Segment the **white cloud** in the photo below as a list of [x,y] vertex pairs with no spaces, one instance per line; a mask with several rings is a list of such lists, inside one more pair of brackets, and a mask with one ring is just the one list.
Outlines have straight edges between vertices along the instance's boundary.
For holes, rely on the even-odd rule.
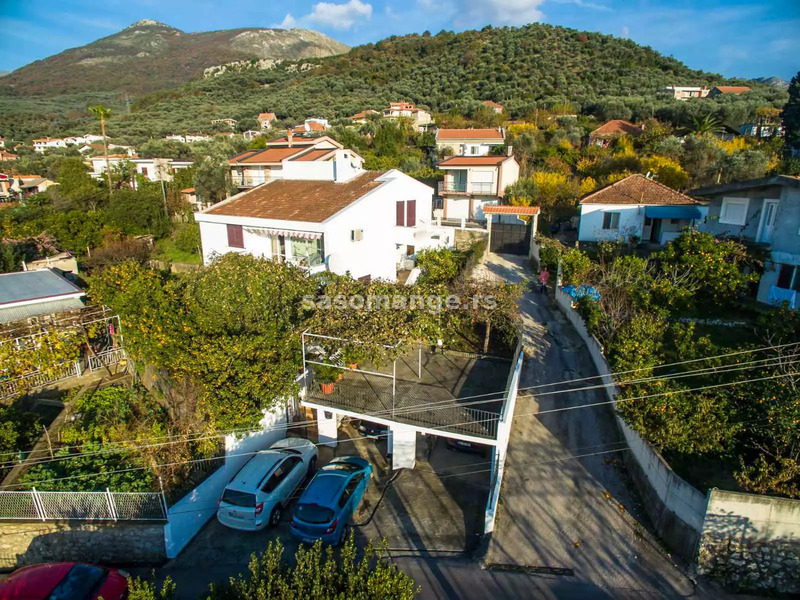
[[288,28],[297,26],[316,27],[343,30],[349,30],[363,21],[371,19],[373,8],[370,3],[359,0],[350,0],[346,3],[338,4],[331,2],[319,2],[313,5],[311,13],[295,19],[289,12],[279,27]]
[[488,24],[505,25],[521,25],[541,20],[545,14],[539,8],[546,0],[457,0],[454,4],[456,9],[455,26],[479,26]]
[[626,25],[622,27],[620,31],[620,35],[624,38],[629,38],[630,36],[630,31],[629,27]]

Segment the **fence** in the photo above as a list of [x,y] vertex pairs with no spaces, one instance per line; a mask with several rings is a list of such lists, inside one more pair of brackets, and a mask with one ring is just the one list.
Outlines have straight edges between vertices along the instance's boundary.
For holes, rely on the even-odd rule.
[[68,363],[64,363],[47,372],[35,371],[12,379],[8,379],[0,381],[0,398],[6,398],[17,394],[22,391],[39,387],[72,377],[76,377],[81,375],[81,369],[79,361]]
[[29,491],[0,491],[0,520],[38,520],[43,521],[66,520],[149,521],[166,521],[166,506],[163,494],[158,492],[111,492],[107,489],[103,492],[82,492],[38,491],[34,488]]
[[103,368],[116,364],[127,358],[124,348],[114,348],[88,357],[88,367],[90,371],[94,371]]

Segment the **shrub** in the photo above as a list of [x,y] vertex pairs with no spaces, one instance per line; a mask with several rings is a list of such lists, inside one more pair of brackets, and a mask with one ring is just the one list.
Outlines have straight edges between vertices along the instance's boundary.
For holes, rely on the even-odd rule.
[[178,229],[175,234],[175,246],[180,251],[192,254],[199,254],[201,247],[201,239],[199,225],[192,220]]

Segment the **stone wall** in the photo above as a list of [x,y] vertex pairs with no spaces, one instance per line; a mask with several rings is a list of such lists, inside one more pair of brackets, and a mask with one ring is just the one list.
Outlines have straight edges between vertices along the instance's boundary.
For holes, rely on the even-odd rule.
[[478,241],[488,239],[488,234],[486,230],[474,229],[454,229],[454,247],[459,250],[466,250],[470,248],[472,244]]
[[698,562],[698,572],[718,580],[732,590],[780,593],[800,593],[800,501],[716,490],[710,492],[707,512],[703,526]]
[[0,522],[0,570],[12,570],[19,567],[43,562],[60,561],[72,561],[95,562],[103,564],[148,565],[161,565],[166,559],[163,522],[116,522],[58,521],[54,522]]

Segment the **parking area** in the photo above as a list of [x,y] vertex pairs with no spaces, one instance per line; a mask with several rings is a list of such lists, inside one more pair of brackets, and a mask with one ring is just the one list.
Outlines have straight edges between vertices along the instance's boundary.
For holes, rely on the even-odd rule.
[[[429,436],[430,442],[422,438],[418,443],[417,468],[391,472],[387,454],[386,437],[365,438],[351,423],[344,422],[340,428],[337,448],[320,447],[319,466],[338,456],[357,455],[371,461],[375,474],[353,521],[353,530],[358,545],[385,538],[390,548],[397,551],[437,554],[458,554],[473,548],[483,528],[483,517],[489,482],[489,460],[486,455],[449,450],[445,439]],[[209,582],[221,582],[246,571],[251,555],[263,551],[271,540],[280,540],[285,549],[285,558],[293,557],[299,542],[289,534],[292,505],[284,514],[278,527],[257,532],[245,532],[224,527],[214,517],[198,534],[179,556],[157,571],[159,579],[169,576],[178,583],[179,598],[196,598],[208,589]],[[147,574],[146,569],[131,569],[136,573]]]

